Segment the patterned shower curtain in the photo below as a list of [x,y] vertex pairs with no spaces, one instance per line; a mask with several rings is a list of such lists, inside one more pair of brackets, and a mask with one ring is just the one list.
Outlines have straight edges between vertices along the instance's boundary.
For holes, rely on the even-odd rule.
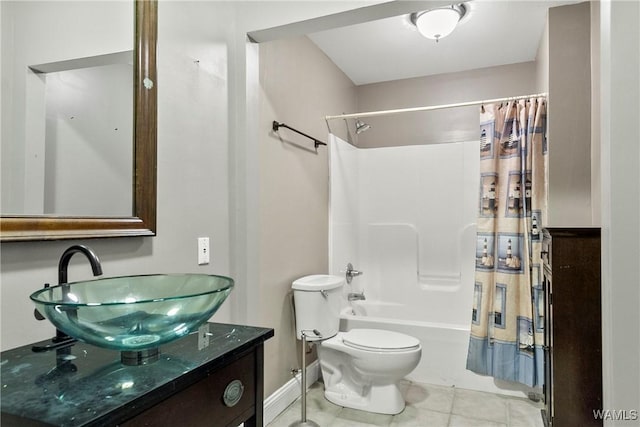
[[544,380],[543,361],[544,295],[541,282],[541,267],[540,254],[542,227],[547,218],[547,175],[548,155],[546,135],[546,102],[543,97],[482,106],[480,114],[480,190],[476,250],[476,268],[471,333],[466,369],[505,380],[518,382],[531,386],[541,386]]

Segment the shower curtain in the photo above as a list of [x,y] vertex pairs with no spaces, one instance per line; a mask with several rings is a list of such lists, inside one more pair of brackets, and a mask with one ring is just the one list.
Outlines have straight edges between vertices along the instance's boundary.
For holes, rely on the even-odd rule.
[[546,102],[543,97],[482,106],[480,113],[480,192],[478,210],[476,253],[476,267],[471,332],[466,368],[477,373],[532,386],[541,386],[544,380],[543,361],[544,294],[542,289],[540,251],[542,234],[541,229],[547,218],[547,178]]

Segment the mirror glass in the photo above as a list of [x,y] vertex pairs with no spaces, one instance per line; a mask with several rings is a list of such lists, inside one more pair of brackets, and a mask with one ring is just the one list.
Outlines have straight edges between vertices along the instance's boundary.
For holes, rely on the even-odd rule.
[[94,1],[90,2],[64,1],[1,1],[2,78],[1,203],[1,241],[141,235],[153,235],[155,226],[155,177],[156,111],[155,56],[157,5],[155,1]]
[[[85,67],[81,64],[75,67],[46,73],[43,77],[45,81],[45,110],[44,173],[38,176],[43,182],[33,182],[25,175],[25,197],[28,201],[35,191],[38,200],[43,199],[42,207],[33,203],[24,206],[37,211],[17,211],[18,214],[91,215],[132,215],[133,149],[133,76],[132,51],[123,53],[127,62]],[[15,213],[4,209],[2,213]],[[39,188],[44,190],[41,198]]]
[[132,215],[133,145],[133,75],[134,7],[133,2],[37,2],[11,1],[2,3],[2,75],[9,77],[10,83],[3,88],[2,104],[2,215]]

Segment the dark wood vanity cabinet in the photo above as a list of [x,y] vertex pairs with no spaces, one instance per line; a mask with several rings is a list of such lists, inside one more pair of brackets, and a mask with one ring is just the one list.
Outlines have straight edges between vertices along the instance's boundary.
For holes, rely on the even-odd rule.
[[144,426],[235,427],[243,423],[247,427],[263,426],[263,386],[264,342],[275,334],[273,329],[220,323],[208,323],[199,331],[162,346],[157,361],[139,366],[122,365],[120,352],[96,347],[80,342],[74,343],[59,354],[55,351],[34,352],[31,345],[2,352],[0,415],[0,424],[4,427],[66,426],[87,427]]
[[602,426],[602,420],[596,418],[593,411],[602,410],[602,338],[601,315],[601,249],[599,228],[548,228],[543,231],[542,258],[542,279],[545,296],[545,384],[544,388],[545,408],[541,411],[545,426],[562,427]]
[[246,354],[226,365],[221,366],[208,372],[206,377],[180,391],[158,404],[120,425],[124,427],[205,426],[237,426],[243,423],[248,427],[263,426],[263,348],[259,345]]

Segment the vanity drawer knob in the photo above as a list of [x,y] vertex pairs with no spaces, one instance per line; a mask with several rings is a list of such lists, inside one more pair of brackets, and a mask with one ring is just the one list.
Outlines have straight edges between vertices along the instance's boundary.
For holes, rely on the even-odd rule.
[[232,407],[236,405],[241,399],[244,391],[244,386],[240,380],[232,380],[226,387],[223,394],[223,400],[224,404],[228,407]]

